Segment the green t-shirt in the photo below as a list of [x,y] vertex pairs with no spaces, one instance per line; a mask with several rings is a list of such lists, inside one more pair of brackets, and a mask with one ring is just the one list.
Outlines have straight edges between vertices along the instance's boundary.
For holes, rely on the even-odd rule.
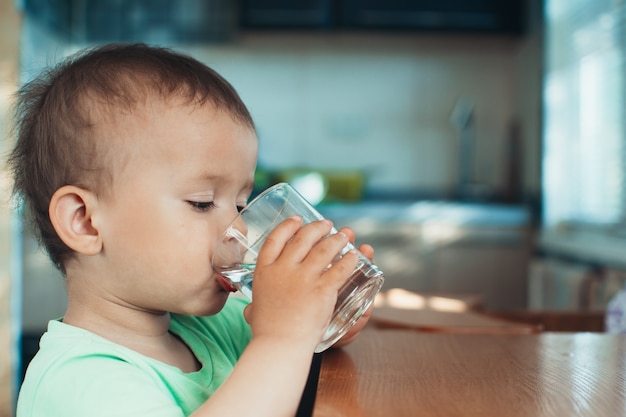
[[243,317],[244,300],[230,297],[223,310],[214,316],[206,317],[195,317],[172,314],[170,331],[180,337],[192,350],[202,366],[198,372],[186,373],[177,368],[142,355],[132,350],[111,342],[88,331],[56,321],[51,321],[40,343],[40,350],[30,364],[18,398],[17,417],[132,417],[182,417],[193,413],[224,382],[251,338],[250,329]]

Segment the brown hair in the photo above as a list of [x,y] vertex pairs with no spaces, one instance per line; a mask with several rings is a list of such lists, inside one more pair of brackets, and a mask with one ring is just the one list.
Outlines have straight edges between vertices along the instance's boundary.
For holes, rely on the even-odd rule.
[[75,255],[57,235],[49,219],[48,209],[51,198],[55,191],[65,185],[77,185],[97,192],[111,173],[102,168],[102,150],[108,147],[106,143],[100,143],[93,131],[94,116],[101,116],[104,111],[132,111],[139,102],[154,94],[163,99],[179,97],[191,104],[211,103],[218,109],[228,112],[237,122],[254,130],[252,118],[234,88],[216,72],[193,58],[167,49],[138,44],[112,44],[86,50],[70,57],[57,66],[46,71],[18,91],[15,112],[16,144],[8,160],[14,179],[14,195],[22,198],[40,242],[57,268],[65,272],[63,262]]

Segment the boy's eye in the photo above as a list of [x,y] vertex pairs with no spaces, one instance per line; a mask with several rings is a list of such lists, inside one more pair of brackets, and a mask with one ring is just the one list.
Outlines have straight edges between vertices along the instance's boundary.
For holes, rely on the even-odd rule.
[[205,212],[211,209],[215,208],[215,206],[214,202],[188,201],[186,202],[193,207],[195,209],[202,212]]

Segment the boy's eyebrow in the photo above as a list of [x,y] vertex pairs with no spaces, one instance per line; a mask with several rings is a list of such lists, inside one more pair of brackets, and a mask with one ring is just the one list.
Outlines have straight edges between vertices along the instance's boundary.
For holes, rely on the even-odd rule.
[[224,176],[206,171],[200,171],[196,172],[192,172],[190,178],[192,178],[196,181],[200,183],[218,183],[224,180]]
[[[224,175],[217,174],[210,172],[205,171],[197,177],[203,181],[214,182],[219,182],[224,180]],[[245,193],[250,194],[254,191],[254,179],[250,179],[243,185],[242,189]]]

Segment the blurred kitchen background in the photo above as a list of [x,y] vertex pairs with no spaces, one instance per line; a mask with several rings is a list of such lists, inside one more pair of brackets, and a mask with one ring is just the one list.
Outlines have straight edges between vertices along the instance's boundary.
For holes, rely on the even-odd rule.
[[[11,146],[8,124],[10,97],[18,84],[28,81],[43,68],[84,47],[110,41],[138,41],[172,47],[193,55],[225,76],[241,94],[256,121],[260,143],[257,190],[284,179],[301,187],[337,225],[354,227],[358,243],[371,243],[376,250],[376,262],[386,274],[386,287],[429,293],[479,296],[486,312],[536,311],[603,312],[609,299],[623,286],[626,268],[626,149],[626,6],[624,0],[305,0],[296,2],[285,0],[0,0],[1,131],[3,155]],[[9,415],[24,365],[37,349],[37,341],[49,320],[63,314],[65,299],[62,277],[52,267],[9,202],[10,179],[3,172],[0,220],[0,341],[0,416]]]

